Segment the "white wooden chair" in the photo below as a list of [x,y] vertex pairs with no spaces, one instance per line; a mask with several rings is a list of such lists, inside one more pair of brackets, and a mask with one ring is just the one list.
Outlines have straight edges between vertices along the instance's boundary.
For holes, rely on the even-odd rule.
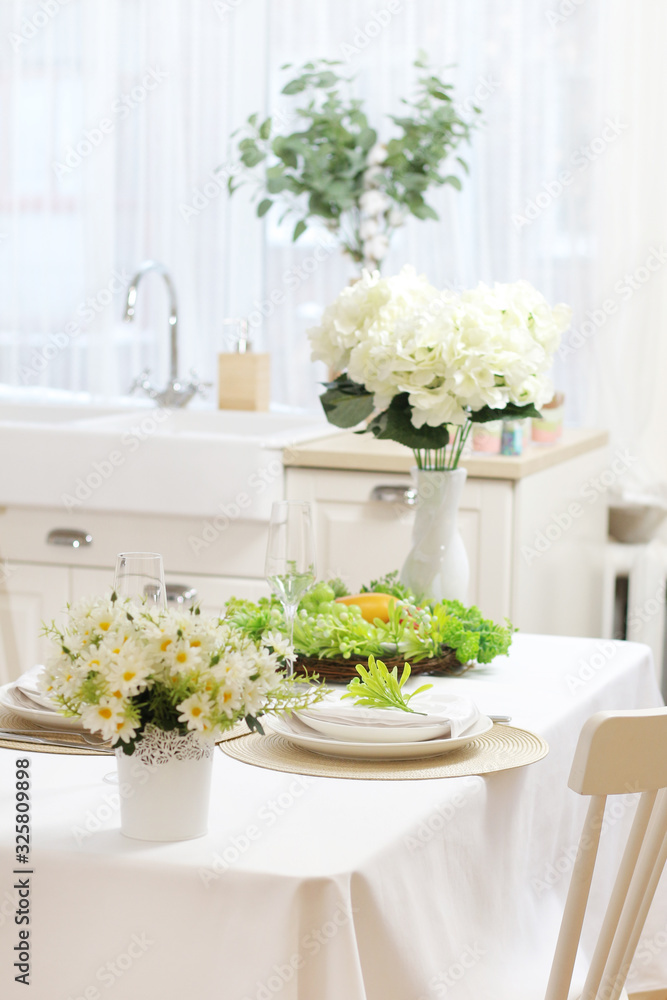
[[576,750],[569,780],[569,788],[591,798],[578,849],[545,1000],[567,1000],[595,864],[607,795],[642,792],[580,1000],[617,1000],[628,997],[623,987],[667,856],[667,708],[597,713],[583,727]]

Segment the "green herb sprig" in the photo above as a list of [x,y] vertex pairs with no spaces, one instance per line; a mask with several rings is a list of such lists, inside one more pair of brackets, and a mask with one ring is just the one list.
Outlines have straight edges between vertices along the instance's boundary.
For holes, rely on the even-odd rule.
[[355,665],[360,676],[349,682],[347,693],[341,697],[355,699],[355,704],[364,707],[391,709],[398,709],[415,714],[427,714],[416,712],[408,703],[418,694],[432,688],[433,684],[425,684],[409,694],[404,693],[403,688],[410,676],[411,670],[409,663],[405,664],[399,680],[397,666],[390,671],[382,661],[376,659],[371,655],[368,659],[368,670],[360,664]]

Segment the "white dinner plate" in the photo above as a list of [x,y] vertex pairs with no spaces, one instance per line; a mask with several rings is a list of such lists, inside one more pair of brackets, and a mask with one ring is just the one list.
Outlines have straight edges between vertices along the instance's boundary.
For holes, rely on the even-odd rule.
[[468,698],[437,694],[430,690],[417,695],[411,705],[418,714],[408,713],[394,709],[368,708],[356,704],[350,704],[334,695],[311,707],[294,713],[306,726],[326,737],[339,741],[358,743],[412,743],[441,738],[449,738],[452,731],[457,735],[462,731],[466,732],[478,721],[480,714],[475,704]]
[[0,704],[28,722],[49,729],[58,729],[83,731],[83,726],[79,717],[65,717],[56,712],[29,703],[29,699],[18,690],[14,681],[0,687]]
[[294,716],[290,718],[270,716],[266,720],[264,725],[274,733],[280,735],[297,745],[321,755],[362,759],[376,759],[391,760],[423,758],[445,754],[469,743],[475,738],[488,732],[493,726],[493,722],[486,716],[481,716],[478,720],[465,734],[455,738],[438,738],[426,741],[405,743],[356,743],[325,738]]
[[408,743],[421,742],[440,737],[450,730],[450,724],[446,721],[436,723],[432,725],[412,726],[379,726],[334,722],[324,718],[319,718],[306,711],[294,712],[308,727],[331,739],[359,743]]

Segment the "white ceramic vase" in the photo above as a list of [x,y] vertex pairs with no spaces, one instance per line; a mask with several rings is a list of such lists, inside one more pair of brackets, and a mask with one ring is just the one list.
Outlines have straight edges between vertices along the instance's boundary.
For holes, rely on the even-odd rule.
[[125,754],[120,748],[116,749],[121,815],[121,832],[129,838],[152,841],[179,841],[193,839],[205,835],[207,831],[214,743],[192,732],[184,736],[149,725],[130,756]]
[[442,471],[413,469],[417,485],[416,514],[412,537],[412,548],[401,570],[400,580],[421,599],[441,600],[454,599],[466,603],[469,578],[469,565],[466,550],[458,530],[458,508],[467,473],[463,468]]

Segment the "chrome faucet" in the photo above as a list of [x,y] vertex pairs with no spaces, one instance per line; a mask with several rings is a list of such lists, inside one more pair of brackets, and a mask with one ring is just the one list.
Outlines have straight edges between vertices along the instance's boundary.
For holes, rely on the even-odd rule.
[[190,371],[190,382],[184,383],[178,379],[178,318],[176,293],[172,278],[164,265],[156,261],[148,260],[141,265],[132,279],[128,288],[123,318],[124,322],[133,322],[139,283],[144,275],[151,271],[156,271],[161,274],[167,287],[169,300],[170,358],[170,378],[164,390],[159,390],[152,385],[149,379],[149,370],[145,369],[133,382],[129,390],[130,394],[140,389],[160,406],[177,408],[184,407],[197,392],[203,396],[212,383],[200,382],[195,372]]

